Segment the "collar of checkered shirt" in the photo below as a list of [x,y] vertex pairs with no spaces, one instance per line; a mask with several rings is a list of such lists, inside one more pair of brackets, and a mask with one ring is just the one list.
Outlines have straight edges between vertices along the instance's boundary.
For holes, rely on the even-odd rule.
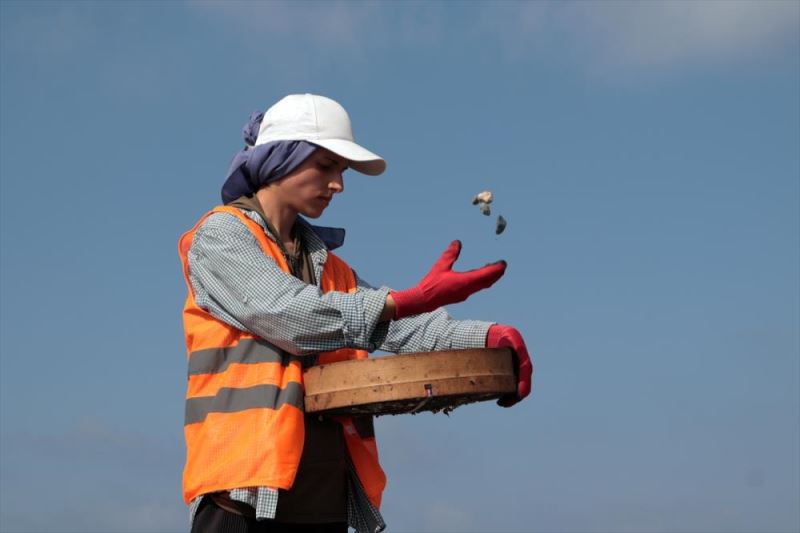
[[[298,216],[296,224],[300,224],[312,230],[324,243],[329,250],[334,250],[340,247],[344,244],[345,234],[345,228],[319,226],[311,224],[302,217]],[[256,212],[265,222],[274,233],[274,231],[260,204],[255,196],[243,196],[231,202],[227,205]]]

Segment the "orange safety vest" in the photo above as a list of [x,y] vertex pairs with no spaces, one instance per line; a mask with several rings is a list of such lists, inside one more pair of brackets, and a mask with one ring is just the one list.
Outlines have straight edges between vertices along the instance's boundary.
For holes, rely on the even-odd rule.
[[[263,339],[224,323],[196,304],[189,278],[188,253],[196,230],[207,217],[216,212],[230,213],[243,222],[257,239],[264,253],[273,259],[285,273],[290,270],[278,245],[266,236],[262,228],[236,208],[219,206],[202,217],[179,241],[179,252],[188,289],[183,315],[189,369],[184,432],[187,449],[187,458],[183,476],[184,499],[187,504],[200,495],[217,491],[260,486],[288,489],[293,485],[304,444],[303,381],[301,358],[279,349]],[[380,465],[374,436],[360,436],[351,417],[335,417],[343,426],[345,439],[352,463],[370,501],[379,508],[386,478]],[[322,291],[356,292],[356,282],[351,267],[329,251],[321,280]],[[345,348],[320,354],[319,363],[367,358],[367,351]]]

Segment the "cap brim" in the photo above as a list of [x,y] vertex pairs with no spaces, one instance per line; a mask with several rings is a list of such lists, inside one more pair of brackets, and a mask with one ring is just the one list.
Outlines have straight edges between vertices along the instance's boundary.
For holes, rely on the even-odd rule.
[[386,167],[386,163],[384,159],[355,143],[348,140],[340,139],[326,139],[324,140],[309,140],[308,142],[324,148],[348,160],[350,167],[355,170],[361,173],[374,176],[379,175],[385,171]]

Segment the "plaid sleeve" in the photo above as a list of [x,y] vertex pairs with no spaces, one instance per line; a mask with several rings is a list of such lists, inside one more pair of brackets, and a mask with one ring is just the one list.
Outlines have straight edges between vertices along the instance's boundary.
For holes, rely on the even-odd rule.
[[280,269],[274,260],[263,253],[256,239],[245,225],[234,216],[224,213],[216,213],[207,218],[196,232],[188,255],[190,280],[197,304],[219,319],[235,327],[252,333],[273,343],[292,354],[303,355],[349,347],[373,351],[378,347],[371,341],[389,289],[362,288],[351,294],[340,292],[322,293],[319,287],[307,284]]
[[[379,324],[375,329],[371,341],[378,349],[393,353],[422,352],[485,347],[487,331],[493,322],[470,320],[456,320],[450,317],[443,307],[431,312],[412,316]],[[372,286],[356,274],[357,283],[360,290],[373,290]]]

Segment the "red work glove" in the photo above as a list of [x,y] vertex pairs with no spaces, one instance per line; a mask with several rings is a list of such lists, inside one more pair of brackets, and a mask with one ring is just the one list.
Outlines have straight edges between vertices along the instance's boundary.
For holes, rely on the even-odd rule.
[[528,396],[531,391],[531,386],[533,367],[524,341],[518,330],[511,326],[495,324],[490,327],[487,334],[486,348],[511,348],[514,353],[514,361],[518,382],[516,395],[511,395],[500,398],[497,403],[504,407],[510,407]]
[[442,306],[461,302],[467,299],[471,294],[491,286],[504,274],[507,265],[505,261],[499,261],[480,268],[464,272],[454,272],[452,268],[461,251],[461,242],[457,240],[452,242],[426,276],[414,287],[400,291],[390,291],[395,304],[395,319],[432,311]]

